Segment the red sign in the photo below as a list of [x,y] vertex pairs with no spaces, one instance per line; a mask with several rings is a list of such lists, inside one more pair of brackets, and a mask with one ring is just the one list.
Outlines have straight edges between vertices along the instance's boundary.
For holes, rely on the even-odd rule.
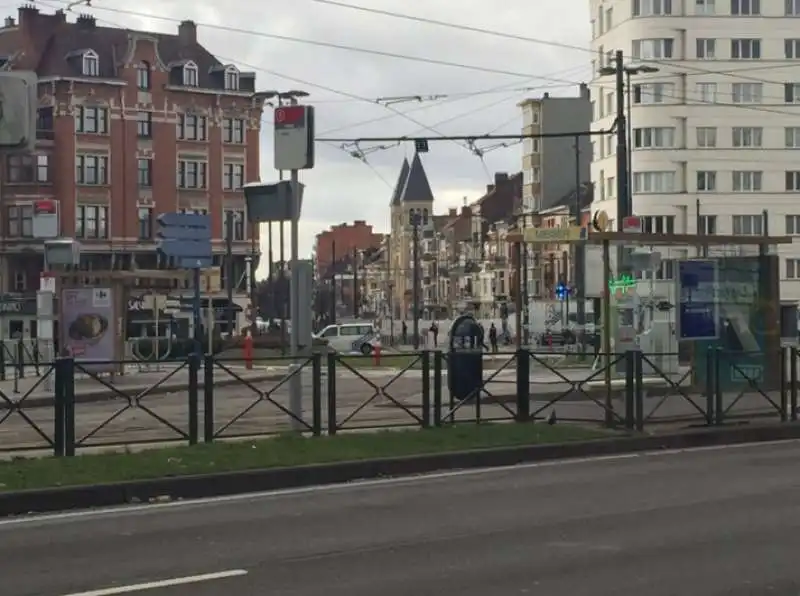
[[34,212],[36,215],[51,214],[56,214],[57,210],[55,201],[49,200],[39,200],[34,203]]
[[302,124],[305,118],[305,106],[286,106],[284,107],[280,107],[275,110],[274,119],[276,124],[287,125],[291,125]]
[[628,216],[622,219],[622,231],[630,233],[641,232],[642,230],[641,218],[638,216]]

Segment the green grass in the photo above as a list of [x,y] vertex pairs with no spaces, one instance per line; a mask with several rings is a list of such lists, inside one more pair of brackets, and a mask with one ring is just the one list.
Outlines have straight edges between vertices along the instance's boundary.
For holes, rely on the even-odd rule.
[[135,453],[109,453],[81,455],[69,458],[16,459],[0,462],[0,492],[18,490],[94,484],[253,469],[282,467],[432,453],[439,453],[473,449],[538,444],[549,444],[594,439],[612,436],[610,432],[568,425],[523,424],[507,423],[457,426],[425,430],[395,430],[372,433],[351,433],[330,437],[305,438],[297,435],[285,435],[269,439],[218,443],[140,451]]

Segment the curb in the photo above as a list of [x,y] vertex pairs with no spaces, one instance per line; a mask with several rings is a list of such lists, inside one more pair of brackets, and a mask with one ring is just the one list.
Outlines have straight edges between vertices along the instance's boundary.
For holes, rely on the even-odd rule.
[[604,456],[672,449],[683,449],[765,442],[795,440],[800,438],[800,424],[773,424],[694,430],[671,434],[604,439],[581,442],[490,449],[304,466],[135,481],[120,483],[0,493],[0,516],[6,516],[114,506],[157,500],[205,498],[313,486],[336,484],[392,476],[415,475],[444,470],[510,466],[525,463],[563,459]]
[[[124,396],[135,396],[144,392],[146,396],[155,395],[162,395],[175,392],[188,390],[188,381],[181,383],[167,383],[151,389],[152,385],[123,386],[116,392],[106,387],[75,392],[75,403],[94,403],[122,398]],[[37,396],[23,399],[15,402],[13,406],[4,400],[0,401],[0,411],[7,411],[13,407],[24,410],[37,408],[54,407],[54,400],[53,396]],[[245,379],[249,383],[254,383],[266,381],[280,381],[287,375],[265,374]],[[214,381],[214,387],[224,387],[243,384],[242,380],[234,378],[228,378]],[[201,379],[198,383],[198,389],[203,389],[205,385]],[[202,380],[202,371],[200,376]]]

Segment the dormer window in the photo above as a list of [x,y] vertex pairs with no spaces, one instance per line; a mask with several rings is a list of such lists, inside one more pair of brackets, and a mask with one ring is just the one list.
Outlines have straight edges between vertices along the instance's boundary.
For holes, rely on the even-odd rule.
[[197,87],[199,83],[198,82],[198,69],[197,65],[193,62],[187,62],[183,67],[183,85],[191,87]]
[[239,91],[239,71],[233,66],[226,68],[224,75],[224,86],[225,90]]
[[86,76],[99,76],[99,56],[92,50],[87,50],[82,57],[82,74]]

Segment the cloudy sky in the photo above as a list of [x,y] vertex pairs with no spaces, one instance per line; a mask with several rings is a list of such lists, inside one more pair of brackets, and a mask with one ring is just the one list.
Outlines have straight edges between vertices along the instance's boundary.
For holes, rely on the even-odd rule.
[[[303,89],[311,94],[308,101],[316,106],[318,136],[349,138],[441,133],[446,135],[520,132],[521,120],[517,102],[549,91],[553,95],[575,95],[575,84],[589,78],[591,53],[479,34],[322,4],[311,0],[276,1],[230,0],[215,3],[207,0],[91,0],[92,8],[74,8],[94,14],[102,24],[167,32],[176,31],[180,19],[196,20],[200,41],[222,60],[256,72],[258,89]],[[307,186],[300,233],[301,254],[310,255],[316,234],[334,224],[364,218],[380,232],[388,231],[390,194],[404,156],[414,150],[409,144],[377,150],[375,144],[361,144],[367,163],[349,155],[357,148],[317,143],[316,169],[301,175]],[[590,35],[587,0],[411,0],[340,0],[355,5],[494,30],[588,48]],[[521,144],[494,148],[479,159],[465,145],[440,141],[423,158],[436,199],[437,213],[479,197],[492,172],[520,170]],[[505,74],[419,62],[276,39],[268,35],[286,36],[498,70]],[[262,181],[278,178],[273,166],[271,114],[266,114],[262,141]],[[374,100],[400,96],[447,96],[436,100],[392,104],[388,110]],[[65,7],[62,0],[37,1],[42,11]],[[478,147],[493,147],[486,141]]]

